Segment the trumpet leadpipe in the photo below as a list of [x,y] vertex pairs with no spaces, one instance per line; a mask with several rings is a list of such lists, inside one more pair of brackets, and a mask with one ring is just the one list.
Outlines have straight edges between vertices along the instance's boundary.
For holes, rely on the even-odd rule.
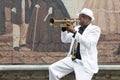
[[56,23],[64,23],[71,22],[69,23],[76,22],[80,22],[80,20],[56,20],[52,18],[48,21],[53,24]]
[[68,25],[72,25],[73,27],[77,25],[79,25],[80,20],[68,20],[70,19],[64,20],[58,20],[51,18],[50,17],[49,23],[50,21],[50,26],[58,27],[53,24],[58,23],[60,23],[60,25],[58,26],[62,27],[66,27]]

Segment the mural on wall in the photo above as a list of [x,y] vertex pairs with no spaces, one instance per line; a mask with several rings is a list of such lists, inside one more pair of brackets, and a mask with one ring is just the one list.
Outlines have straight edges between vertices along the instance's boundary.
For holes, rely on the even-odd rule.
[[[49,20],[51,17],[55,19],[61,20],[66,18],[70,19],[72,18],[76,18],[76,15],[75,15],[80,9],[81,5],[83,5],[83,4],[85,0],[75,0],[77,1],[71,0],[72,1],[65,0],[67,1],[61,0],[22,0],[0,0],[0,4],[1,8],[0,13],[0,35],[4,36],[7,29],[7,33],[5,34],[9,34],[12,36],[10,36],[12,40],[10,40],[11,42],[11,50],[20,51],[24,50],[23,48],[22,50],[22,46],[24,47],[25,45],[25,50],[29,51],[31,50],[27,50],[26,48],[33,50],[31,51],[43,52],[53,52],[60,51],[65,52],[63,51],[68,51],[69,47],[68,49],[69,44],[64,44],[61,42],[60,35],[61,28],[57,25],[55,25],[59,27],[54,27],[49,25]],[[72,5],[76,6],[74,7],[74,9]],[[80,4],[76,4],[79,2]],[[30,6],[29,7],[29,8],[26,7]],[[20,42],[24,41],[23,42],[23,43]],[[5,18],[6,16],[6,20]],[[23,41],[22,39],[23,37]],[[24,27],[26,28],[23,28]],[[11,33],[8,33],[9,32]]]
[[[28,44],[32,45],[32,48],[34,48],[34,51],[44,51],[42,52],[49,51],[65,51],[60,49],[64,46],[63,45],[60,40],[60,30],[59,26],[58,28],[51,27],[49,24],[49,20],[52,16],[55,19],[59,19],[70,18],[70,17],[62,1],[60,0],[38,0],[37,3],[37,5],[41,6],[40,7],[37,11],[37,7],[36,9],[35,7],[32,15],[31,20],[29,25],[28,36],[27,40]],[[36,31],[35,29],[36,27]]]
[[[42,59],[43,62],[46,62],[46,58],[49,58],[51,62],[54,61],[53,58],[47,57],[45,56],[45,59],[41,58],[41,57],[37,58],[35,57],[42,54],[39,54],[40,53],[49,53],[51,57],[52,52],[56,54],[58,52],[64,53],[68,51],[69,47],[69,44],[65,44],[61,42],[60,36],[61,28],[59,27],[54,27],[49,25],[49,20],[51,17],[55,19],[61,20],[67,18],[71,19],[75,18],[76,19],[77,18],[76,13],[77,13],[84,7],[92,9],[94,13],[95,19],[94,24],[99,26],[100,27],[102,32],[101,41],[99,45],[98,46],[99,52],[100,54],[99,59],[102,62],[106,61],[107,62],[114,61],[119,62],[119,56],[112,54],[114,53],[119,54],[120,52],[120,38],[119,40],[120,32],[120,26],[119,28],[120,23],[118,23],[120,16],[119,12],[120,13],[118,5],[119,5],[119,1],[107,0],[95,0],[97,1],[92,0],[86,1],[88,0],[0,0],[0,64],[26,64],[24,63],[33,64],[37,64],[42,63],[41,60]],[[13,7],[16,5],[22,8],[23,7],[22,3],[21,6],[19,3],[23,2],[21,1],[28,1],[26,5],[26,2],[24,8],[29,6],[27,14],[28,18],[28,28],[26,37],[23,38],[26,39],[26,45],[19,45],[19,51],[18,48],[14,52],[13,43],[13,25],[11,19],[12,21],[12,13],[21,10],[19,9],[15,10]],[[17,15],[16,17],[16,21],[19,21],[21,17],[22,19],[23,17],[23,22],[25,19],[24,14],[22,17]],[[18,1],[19,6],[15,3],[13,3],[14,1]],[[106,53],[109,59],[105,60],[106,58]],[[19,32],[15,30],[15,35]],[[54,25],[59,26],[59,23]],[[103,45],[107,46],[108,47],[103,47]],[[103,53],[105,49],[105,54],[102,54]],[[43,54],[44,57],[44,55],[49,55],[47,54]],[[21,25],[25,25],[24,23]],[[59,55],[58,53],[57,58]],[[35,53],[39,53],[37,54],[35,54]],[[115,56],[110,56],[113,55]]]
[[[76,1],[74,1],[72,0],[71,2],[70,1],[67,1],[67,2],[63,0],[38,0],[37,3],[41,7],[38,9],[37,8],[34,8],[34,11],[31,18],[31,20],[29,26],[27,42],[31,46],[31,49],[33,49],[34,51],[42,51],[42,52],[56,52],[56,51],[68,51],[68,44],[64,44],[61,42],[61,39],[60,39],[60,30],[61,30],[60,27],[57,27],[57,28],[52,27],[49,25],[49,20],[52,16],[54,19],[57,19],[60,20],[60,19],[65,19],[65,18],[71,19],[71,18],[76,18],[76,14],[80,9],[81,8],[85,0],[76,0]],[[80,2],[80,4],[79,5],[76,5],[77,2]],[[72,5],[74,5],[75,7],[73,8],[73,6]],[[70,3],[70,4],[67,4],[67,3]],[[71,6],[69,5],[72,4]],[[73,2],[74,4],[72,4]],[[57,26],[59,26],[58,24]]]
[[[30,59],[31,62],[28,61],[28,63],[37,64],[33,61],[32,63],[33,58],[27,57],[24,58],[23,56],[28,54],[27,53],[35,54],[33,53],[36,52],[67,52],[69,48],[69,44],[65,44],[61,42],[61,28],[58,26],[61,24],[56,24],[57,27],[50,26],[50,21],[49,23],[50,18],[53,18],[58,20],[62,20],[66,18],[71,19],[76,17],[74,16],[77,11],[78,5],[74,5],[77,3],[75,2],[84,1],[82,0],[75,0],[77,1],[71,0],[71,2],[68,0],[64,1],[66,0],[0,0],[0,56],[1,54],[0,64],[23,64],[27,62],[25,61]],[[73,5],[76,6],[75,9],[71,7]],[[39,59],[35,59],[36,62],[39,62]],[[67,5],[69,4],[73,3],[72,5]],[[18,52],[18,56],[17,54]]]
[[5,32],[5,0],[0,0],[0,35],[1,35],[5,34],[6,30]]

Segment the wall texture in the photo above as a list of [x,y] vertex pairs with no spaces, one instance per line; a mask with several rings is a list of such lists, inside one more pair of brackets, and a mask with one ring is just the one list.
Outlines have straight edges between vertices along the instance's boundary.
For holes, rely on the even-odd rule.
[[[48,71],[0,71],[0,80],[49,80],[48,77],[49,79]],[[94,75],[93,79],[91,80],[120,80],[120,71],[99,71],[99,73]],[[75,80],[74,73],[72,73],[68,75],[61,79],[62,80]]]

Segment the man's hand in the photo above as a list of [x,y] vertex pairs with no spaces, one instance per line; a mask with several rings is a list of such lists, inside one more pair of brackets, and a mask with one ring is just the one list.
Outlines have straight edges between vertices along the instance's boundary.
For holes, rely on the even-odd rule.
[[67,29],[67,31],[72,33],[76,33],[76,31],[71,24],[71,23],[72,22],[68,21],[67,20],[70,20],[66,18],[64,19],[65,21],[66,19],[66,23],[62,23],[67,25],[65,26],[67,27],[63,27],[62,30],[62,31],[66,31]]
[[72,33],[75,33],[77,31],[71,26],[67,26],[66,30],[67,28],[67,32],[68,31]]
[[[76,32],[72,25],[71,26],[71,22],[67,21],[66,24],[67,28],[66,26],[66,30],[72,33],[75,33]],[[67,20],[69,19],[64,19]]]

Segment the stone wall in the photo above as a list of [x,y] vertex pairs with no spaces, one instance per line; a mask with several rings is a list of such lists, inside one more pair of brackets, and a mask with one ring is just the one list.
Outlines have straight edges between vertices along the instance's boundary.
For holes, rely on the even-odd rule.
[[100,40],[98,44],[98,54],[99,52],[98,57],[99,63],[106,63],[107,64],[112,63],[116,64],[120,62],[120,51],[119,53],[120,49],[119,50],[120,46],[120,34],[111,34],[103,35],[102,33]]
[[[48,71],[0,71],[0,80],[49,80],[48,77],[49,79],[49,75]],[[120,71],[99,71],[99,73],[94,75],[93,79],[91,80],[120,80]],[[72,73],[68,75],[61,79],[62,80],[75,80],[74,73]]]

